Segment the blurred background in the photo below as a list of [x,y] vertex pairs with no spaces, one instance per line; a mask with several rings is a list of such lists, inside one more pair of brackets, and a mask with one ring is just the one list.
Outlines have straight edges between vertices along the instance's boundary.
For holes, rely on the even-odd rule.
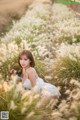
[[[10,26],[13,19],[16,20],[20,19],[22,15],[24,15],[26,11],[27,10],[29,5],[33,3],[32,2],[35,0],[16,0],[18,1],[14,0],[15,1],[9,0],[0,0],[0,34],[1,36],[2,32],[4,32],[8,30],[11,26]],[[78,4],[69,4],[71,5],[68,4],[66,5],[75,11],[79,13],[80,13],[80,5]],[[49,0],[53,3],[57,1],[58,0]],[[61,0],[63,1],[65,0]],[[66,0],[68,1],[70,0]]]

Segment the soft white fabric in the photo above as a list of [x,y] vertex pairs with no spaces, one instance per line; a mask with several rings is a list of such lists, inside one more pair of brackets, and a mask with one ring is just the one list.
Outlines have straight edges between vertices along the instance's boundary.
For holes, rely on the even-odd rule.
[[[43,82],[45,81],[41,78],[39,76],[36,80],[36,84],[38,88],[39,92],[41,92],[42,95],[44,95],[48,94],[52,96],[61,96],[61,94],[55,85],[49,84],[51,83]],[[32,88],[30,80],[28,78],[23,82],[22,83],[23,87],[29,89],[31,89]]]

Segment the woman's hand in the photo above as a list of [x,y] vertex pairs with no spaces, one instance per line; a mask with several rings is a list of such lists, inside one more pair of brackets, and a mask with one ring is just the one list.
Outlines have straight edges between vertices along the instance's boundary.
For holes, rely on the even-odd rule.
[[12,69],[8,72],[10,72],[10,74],[15,76],[17,73],[18,72],[14,69]]
[[22,76],[23,80],[27,79],[28,76],[25,68],[23,68],[22,71]]

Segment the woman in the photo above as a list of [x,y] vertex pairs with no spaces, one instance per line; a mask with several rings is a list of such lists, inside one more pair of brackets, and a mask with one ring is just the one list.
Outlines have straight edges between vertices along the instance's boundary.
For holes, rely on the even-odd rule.
[[43,79],[39,77],[34,67],[35,66],[35,62],[33,56],[31,52],[27,50],[23,50],[19,55],[19,59],[18,59],[20,67],[21,65],[22,71],[21,76],[22,80],[22,84],[24,88],[29,89],[30,89],[34,90],[36,87],[37,85],[37,89],[39,93],[43,96],[46,95],[53,96],[54,98],[54,96],[58,97],[62,95],[60,93],[57,88],[57,87],[49,83],[45,82],[44,81]]

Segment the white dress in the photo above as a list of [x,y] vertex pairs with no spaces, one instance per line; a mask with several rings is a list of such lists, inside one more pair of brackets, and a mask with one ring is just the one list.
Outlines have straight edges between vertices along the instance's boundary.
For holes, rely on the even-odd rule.
[[[55,85],[49,84],[51,83],[43,82],[45,81],[41,78],[39,77],[38,76],[36,80],[36,84],[37,86],[39,91],[42,95],[49,94],[52,96],[59,96],[57,97],[61,96],[61,94]],[[27,89],[31,89],[32,88],[30,80],[28,78],[22,82],[23,87]]]

